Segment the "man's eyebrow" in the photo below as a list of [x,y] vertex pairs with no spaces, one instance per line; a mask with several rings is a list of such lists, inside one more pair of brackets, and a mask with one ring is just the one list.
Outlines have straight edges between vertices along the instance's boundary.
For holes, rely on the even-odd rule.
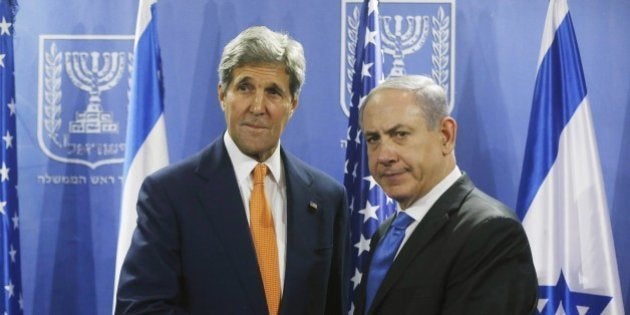
[[405,126],[401,124],[397,124],[392,127],[386,130],[385,131],[386,134],[390,134],[397,131]]
[[273,82],[268,86],[265,88],[270,89],[275,89],[283,93],[287,92],[286,91],[283,87],[275,82]]
[[[275,89],[284,93],[287,91],[281,87],[283,86],[275,82],[271,82],[268,86],[265,87],[265,89]],[[233,84],[248,83],[252,80],[252,77],[250,76],[244,76],[233,82],[235,83]]]
[[[400,129],[404,127],[404,125],[402,124],[397,124],[386,130],[382,133],[389,134],[395,132]],[[371,130],[367,130],[363,129],[363,134],[367,135],[368,134],[379,134],[379,132],[377,131]]]
[[251,79],[251,77],[249,76],[245,76],[238,79],[238,80],[233,83],[237,84],[250,81]]

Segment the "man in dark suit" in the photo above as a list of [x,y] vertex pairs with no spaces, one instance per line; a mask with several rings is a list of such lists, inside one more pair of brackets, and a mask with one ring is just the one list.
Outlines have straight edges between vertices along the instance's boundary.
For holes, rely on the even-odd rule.
[[528,314],[535,312],[537,301],[537,279],[526,234],[512,210],[476,188],[468,176],[462,173],[456,164],[454,152],[457,130],[457,123],[449,114],[444,89],[426,76],[405,76],[386,80],[371,92],[364,101],[360,114],[363,132],[367,145],[368,163],[371,174],[388,196],[396,200],[398,205],[397,215],[385,221],[371,240],[371,255],[361,282],[355,308],[355,314]]
[[[195,156],[161,170],[145,179],[139,195],[137,227],[122,269],[117,295],[116,313],[206,314],[344,314],[348,286],[344,261],[349,241],[346,197],[344,188],[330,177],[304,163],[283,149],[279,143],[281,133],[298,104],[298,97],[304,78],[305,63],[302,46],[286,35],[274,32],[264,27],[252,27],[243,32],[225,46],[219,67],[220,83],[218,87],[219,100],[227,122],[227,132]],[[251,174],[259,169],[262,175],[255,179]]]

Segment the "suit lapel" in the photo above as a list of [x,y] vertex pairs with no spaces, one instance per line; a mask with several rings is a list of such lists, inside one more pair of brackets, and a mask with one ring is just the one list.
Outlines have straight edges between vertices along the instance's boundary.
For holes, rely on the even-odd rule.
[[392,287],[405,273],[407,269],[415,257],[420,254],[431,240],[448,222],[452,213],[458,210],[465,197],[471,192],[474,186],[467,175],[463,175],[440,197],[427,213],[427,214],[413,232],[399,253],[385,277],[373,301],[372,306],[373,307],[379,304],[386,294]]
[[232,264],[240,282],[244,289],[255,310],[267,310],[265,296],[249,228],[242,199],[231,161],[223,143],[221,136],[203,152],[196,173],[207,181],[205,187],[198,197],[206,210],[208,218],[225,248],[225,252]]
[[[312,178],[300,165],[296,158],[281,150],[284,165],[287,191],[287,237],[286,258],[285,277],[283,291],[283,301],[288,301],[292,304],[303,305],[309,297],[295,294],[297,292],[302,292],[301,286],[305,286],[308,279],[304,278],[308,273],[305,269],[308,261],[312,259],[316,249],[317,241],[314,236],[321,234],[317,230],[319,226],[316,214],[316,209],[312,209],[312,203],[319,204],[320,200],[311,190]],[[282,303],[281,308],[281,314],[291,314],[290,305]]]

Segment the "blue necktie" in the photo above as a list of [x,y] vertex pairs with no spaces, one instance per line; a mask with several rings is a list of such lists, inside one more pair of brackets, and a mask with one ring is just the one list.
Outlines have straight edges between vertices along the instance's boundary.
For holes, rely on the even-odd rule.
[[399,212],[383,238],[375,250],[370,264],[368,277],[366,298],[365,315],[370,308],[374,298],[384,278],[387,273],[404,238],[406,229],[409,224],[415,220],[404,212]]

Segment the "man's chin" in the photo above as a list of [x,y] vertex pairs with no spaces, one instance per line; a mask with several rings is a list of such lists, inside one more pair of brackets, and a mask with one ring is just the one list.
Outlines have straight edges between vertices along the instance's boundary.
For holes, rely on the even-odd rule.
[[388,197],[398,202],[400,202],[400,200],[405,200],[410,196],[403,191],[402,187],[398,186],[393,186],[387,187],[381,186],[382,189]]
[[273,144],[269,145],[265,143],[259,142],[252,141],[254,142],[244,142],[238,147],[242,152],[247,155],[258,160],[259,160],[262,156],[263,160],[269,157],[275,147]]

